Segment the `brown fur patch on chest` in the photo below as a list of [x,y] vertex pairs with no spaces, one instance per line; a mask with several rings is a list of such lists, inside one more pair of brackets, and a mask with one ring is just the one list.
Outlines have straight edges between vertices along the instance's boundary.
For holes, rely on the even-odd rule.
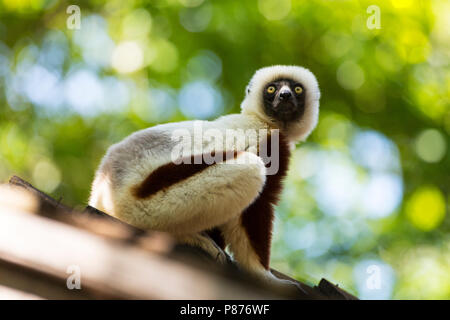
[[[287,173],[288,169],[290,153],[289,144],[284,136],[280,133],[278,144],[275,144],[278,150],[272,148],[272,142],[273,138],[270,135],[266,141],[268,157],[273,157],[273,153],[278,151],[279,157],[279,163],[278,172],[274,175],[268,175],[266,178],[266,183],[259,197],[243,212],[242,219],[242,224],[246,231],[252,246],[259,257],[260,261],[264,268],[269,269],[270,252],[272,235],[272,231],[274,215],[274,206],[278,203],[282,190],[282,186],[283,180]],[[270,165],[265,161],[267,167]],[[264,154],[259,155],[264,158]]]

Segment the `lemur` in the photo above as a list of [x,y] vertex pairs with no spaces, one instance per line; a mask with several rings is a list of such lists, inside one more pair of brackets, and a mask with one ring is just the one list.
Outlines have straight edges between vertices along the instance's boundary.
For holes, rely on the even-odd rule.
[[[240,267],[269,280],[277,280],[270,271],[269,265],[274,207],[278,202],[282,188],[282,180],[286,176],[291,151],[296,142],[305,140],[315,127],[318,121],[320,91],[315,76],[304,67],[276,65],[259,69],[250,80],[241,107],[241,113],[223,116],[213,121],[195,120],[164,124],[137,131],[109,148],[96,173],[89,202],[90,205],[134,226],[144,229],[168,232],[179,242],[200,247],[215,257],[219,254],[218,246],[223,249],[227,247]],[[219,135],[226,136],[231,129],[237,139],[217,139]]]

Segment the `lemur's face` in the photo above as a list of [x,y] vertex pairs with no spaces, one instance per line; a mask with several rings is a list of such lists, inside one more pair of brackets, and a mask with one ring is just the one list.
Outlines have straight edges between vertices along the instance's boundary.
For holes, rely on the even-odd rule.
[[302,84],[290,79],[279,79],[269,83],[264,87],[263,92],[264,110],[267,115],[271,118],[284,123],[287,123],[298,120],[302,117],[305,107],[305,90]]

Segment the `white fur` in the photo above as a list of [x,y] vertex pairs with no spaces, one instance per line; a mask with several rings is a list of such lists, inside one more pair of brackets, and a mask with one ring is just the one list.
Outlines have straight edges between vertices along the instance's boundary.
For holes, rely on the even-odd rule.
[[[136,132],[121,142],[110,147],[101,164],[94,181],[89,204],[94,207],[138,227],[178,233],[193,233],[222,224],[232,217],[241,213],[261,191],[265,181],[265,167],[261,159],[252,153],[246,152],[239,155],[237,160],[244,160],[244,164],[226,165],[229,161],[209,168],[164,191],[159,192],[148,199],[138,199],[132,195],[133,188],[141,183],[152,171],[163,165],[171,162],[171,151],[176,144],[171,139],[172,130],[182,128],[194,135],[194,121],[188,121],[175,124],[160,125]],[[240,115],[232,115],[219,118],[214,122],[200,121],[204,130],[212,128],[223,130],[232,128],[239,129],[247,129],[254,128],[267,129],[267,126],[255,117]],[[204,152],[209,152],[213,146],[210,141],[204,140],[201,146]],[[229,151],[237,148],[233,144],[225,146]],[[242,152],[252,147],[245,145],[240,148]],[[193,150],[193,154],[200,153]]]
[[[237,262],[244,268],[272,279],[271,273],[264,269],[251,245],[246,232],[241,223],[241,214],[259,195],[264,186],[266,169],[261,159],[250,151],[257,149],[257,145],[252,145],[248,140],[244,146],[238,146],[233,142],[227,141],[222,150],[235,150],[242,151],[236,160],[231,160],[209,167],[201,172],[147,198],[141,199],[133,195],[133,189],[155,170],[171,161],[171,152],[177,143],[171,139],[174,130],[185,129],[190,135],[195,136],[195,124],[201,124],[204,130],[215,129],[224,132],[228,129],[264,129],[279,128],[292,143],[305,139],[317,124],[320,92],[314,75],[306,69],[293,66],[275,66],[258,70],[252,78],[248,87],[250,91],[242,103],[242,113],[220,117],[214,121],[189,121],[160,125],[134,133],[122,141],[110,147],[103,159],[94,179],[89,205],[140,228],[170,232],[182,242],[198,245],[214,255],[216,247],[198,233],[219,226]],[[266,84],[281,77],[294,79],[303,85],[306,92],[305,112],[302,119],[286,128],[280,128],[263,113],[262,102],[262,90]],[[197,154],[202,147],[202,153],[215,150],[216,146],[207,139],[201,139],[191,150],[192,154]],[[248,160],[243,164],[234,163],[243,159]]]

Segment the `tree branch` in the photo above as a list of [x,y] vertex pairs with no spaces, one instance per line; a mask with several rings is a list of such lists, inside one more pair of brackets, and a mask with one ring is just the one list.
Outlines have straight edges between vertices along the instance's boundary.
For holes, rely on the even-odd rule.
[[[95,208],[88,206],[81,212],[73,209],[63,204],[37,189],[27,182],[14,175],[9,182],[10,186],[18,187],[31,193],[38,201],[39,205],[35,213],[70,226],[76,230],[84,229],[97,237],[89,240],[94,243],[100,239],[107,239],[111,241],[119,241],[131,248],[159,258],[164,257],[173,262],[181,263],[184,267],[182,275],[188,277],[188,273],[203,269],[202,273],[208,281],[203,283],[220,283],[221,292],[225,295],[218,297],[206,296],[202,298],[226,298],[225,293],[227,288],[237,283],[245,285],[240,292],[247,292],[243,297],[254,297],[253,293],[264,298],[271,297],[305,299],[333,299],[352,300],[357,298],[326,280],[322,279],[318,286],[311,287],[284,274],[272,269],[273,274],[282,279],[288,279],[297,283],[300,289],[295,291],[280,292],[273,288],[267,288],[242,272],[238,270],[230,258],[228,266],[221,266],[211,260],[208,255],[197,248],[185,246],[177,246],[167,234],[151,231],[142,230],[118,220]],[[173,273],[169,275],[167,267],[151,267],[151,262],[138,260],[134,261],[128,255],[127,251],[121,251],[113,246],[111,250],[117,250],[115,255],[130,264],[128,270],[122,269],[122,273],[130,272],[137,265],[148,266],[147,270],[157,271],[161,274],[151,279],[173,277]],[[162,296],[154,293],[137,295],[131,291],[128,295],[118,294],[118,297],[157,298]],[[93,284],[89,284],[94,297],[104,297],[104,292]],[[11,262],[3,257],[0,249],[0,269]],[[20,267],[34,270],[36,261],[32,261],[30,268],[23,260]],[[172,291],[172,298],[176,297],[180,298],[179,286]],[[45,224],[36,224],[36,228],[46,229]],[[148,278],[145,273],[140,273],[139,277]],[[43,243],[41,249],[45,250],[47,244]],[[231,298],[236,299],[235,290]],[[30,241],[39,241],[39,239],[30,239]],[[55,259],[63,259],[57,255]],[[205,268],[205,260],[209,262]],[[163,298],[171,298],[170,294]],[[0,201],[0,211],[3,205]]]

